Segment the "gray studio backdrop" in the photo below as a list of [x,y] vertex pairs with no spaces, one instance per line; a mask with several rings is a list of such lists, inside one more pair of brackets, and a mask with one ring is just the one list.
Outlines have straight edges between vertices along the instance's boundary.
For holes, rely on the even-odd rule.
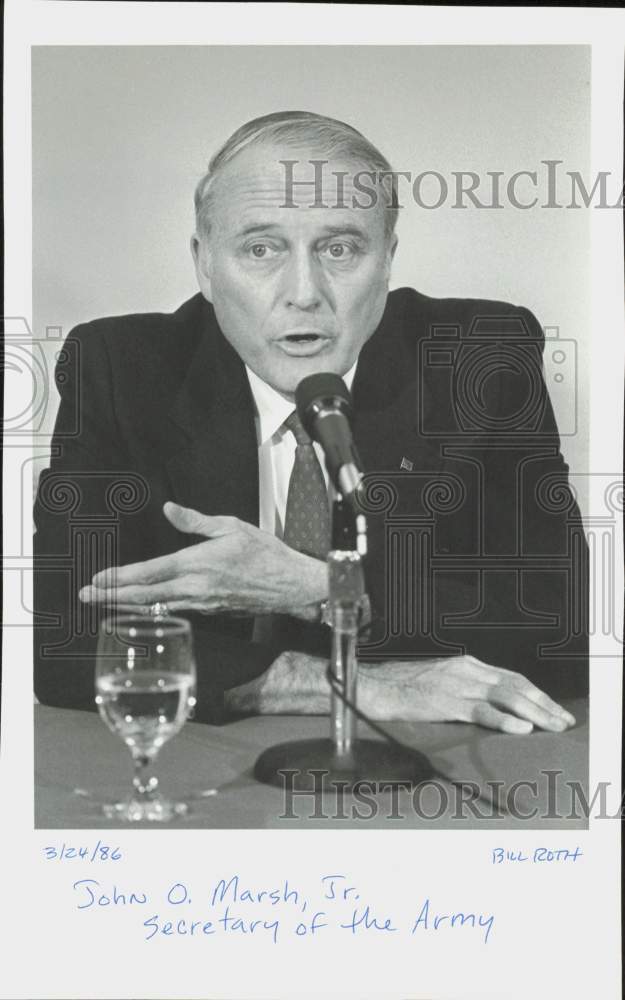
[[[73,325],[99,316],[141,311],[170,311],[197,291],[188,245],[193,226],[192,193],[213,151],[245,120],[283,108],[313,110],[347,121],[365,133],[387,156],[396,171],[434,172],[419,185],[421,202],[433,204],[443,196],[442,177],[450,190],[438,209],[416,204],[408,186],[399,224],[400,243],[394,266],[392,287],[410,285],[431,296],[495,297],[530,307],[553,338],[558,333],[565,360],[551,344],[546,351],[545,370],[571,472],[583,474],[587,466],[587,411],[590,339],[589,210],[539,207],[548,199],[545,160],[561,160],[558,171],[577,171],[589,180],[590,102],[590,49],[584,46],[358,47],[331,46],[219,47],[78,47],[34,47],[32,62],[33,124],[33,335],[44,340],[49,326],[68,334]],[[458,207],[453,172],[472,171],[481,177],[476,193],[482,203],[502,202],[503,208]],[[513,208],[505,194],[507,180],[518,171],[537,172],[537,190],[521,177],[515,190],[520,202],[540,198],[534,209]],[[501,196],[493,198],[488,173],[501,172]],[[570,203],[569,189],[565,183],[555,202]],[[44,348],[50,361],[59,345],[52,338]],[[46,427],[53,425],[55,402],[45,412]]]

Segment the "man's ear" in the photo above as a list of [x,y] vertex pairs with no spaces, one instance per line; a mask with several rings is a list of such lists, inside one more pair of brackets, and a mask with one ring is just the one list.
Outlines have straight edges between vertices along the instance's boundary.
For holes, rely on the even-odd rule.
[[396,233],[393,233],[392,237],[391,237],[387,251],[386,262],[387,280],[391,279],[390,278],[391,267],[398,243],[398,237]]
[[211,302],[210,255],[206,239],[201,237],[194,233],[191,238],[190,246],[195,268],[197,280],[201,291],[204,297]]

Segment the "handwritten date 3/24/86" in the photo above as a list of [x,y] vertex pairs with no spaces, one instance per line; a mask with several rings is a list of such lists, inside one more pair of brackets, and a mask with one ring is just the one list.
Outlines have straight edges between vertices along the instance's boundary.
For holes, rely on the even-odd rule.
[[96,862],[117,861],[121,860],[123,856],[119,848],[110,846],[99,840],[95,845],[87,846],[77,846],[64,843],[59,845],[47,846],[43,848],[44,856],[47,861],[70,861],[75,859],[94,863]]
[[491,854],[492,864],[500,864],[516,862],[549,863],[575,862],[584,855],[579,846],[573,848],[558,848],[536,847],[531,850],[511,850],[498,847],[492,849]]

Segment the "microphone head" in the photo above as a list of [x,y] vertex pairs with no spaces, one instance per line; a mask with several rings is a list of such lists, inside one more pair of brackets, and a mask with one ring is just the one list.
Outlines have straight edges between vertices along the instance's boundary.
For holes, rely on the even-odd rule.
[[295,392],[295,399],[298,415],[302,424],[309,435],[314,438],[313,425],[316,416],[320,409],[326,408],[339,410],[349,419],[352,413],[352,402],[350,393],[342,378],[334,373],[323,372],[310,375],[300,381]]

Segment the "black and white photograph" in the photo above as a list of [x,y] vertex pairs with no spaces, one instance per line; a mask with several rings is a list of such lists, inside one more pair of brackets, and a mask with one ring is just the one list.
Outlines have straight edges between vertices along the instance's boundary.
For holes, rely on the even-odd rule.
[[[597,970],[581,954],[590,932],[581,915],[603,907],[602,996],[617,998],[622,624],[623,98],[623,19],[610,11],[614,35],[581,12],[564,31],[553,12],[535,12],[515,39],[502,7],[483,12],[451,8],[367,9],[365,5],[191,4],[173,4],[48,4],[33,0],[29,26],[10,4],[15,49],[7,71],[26,108],[7,125],[29,164],[7,152],[5,184],[16,195],[7,223],[5,471],[5,641],[0,786],[13,803],[16,874],[31,856],[46,933],[35,931],[50,962],[68,933],[81,955],[45,984],[38,968],[0,998],[293,998],[522,997],[528,984],[509,971],[517,948],[534,951],[540,975],[534,996],[589,996]],[[84,982],[97,942],[104,952],[147,962],[151,971]],[[12,875],[4,920],[15,943],[28,908]],[[566,944],[579,963],[565,971],[548,958]]]
[[[33,53],[34,329],[52,315],[66,338],[52,339],[59,404],[51,437],[51,461],[40,473],[35,510],[34,653],[43,784],[37,791],[38,823],[50,826],[109,819],[242,826],[279,825],[285,815],[333,819],[339,792],[355,826],[387,823],[393,782],[406,783],[412,824],[435,818],[455,830],[482,820],[513,822],[528,809],[528,794],[504,801],[510,786],[554,765],[586,787],[588,551],[582,513],[587,493],[588,222],[582,199],[589,196],[589,48],[583,47],[404,48],[34,48]],[[90,811],[92,793],[122,779],[132,757],[134,793]],[[479,786],[479,798],[458,821],[453,799],[463,781]],[[165,781],[200,803],[173,802],[158,788],[161,746]],[[545,780],[537,802],[551,823],[554,809]],[[195,777],[201,742],[215,772]],[[414,105],[387,106],[393,89],[415,96]],[[202,98],[218,88],[230,95],[229,106]],[[491,777],[505,782],[498,797],[487,786]],[[477,768],[465,755],[484,751]]]

